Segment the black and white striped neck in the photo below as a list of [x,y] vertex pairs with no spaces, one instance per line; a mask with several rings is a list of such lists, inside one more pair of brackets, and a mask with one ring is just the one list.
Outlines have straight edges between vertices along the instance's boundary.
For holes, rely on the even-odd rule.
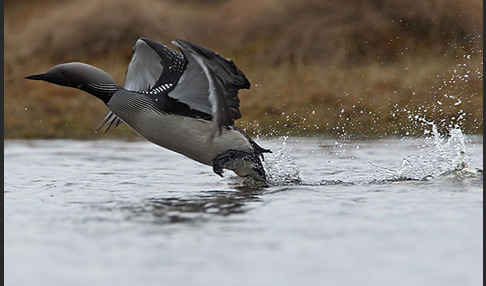
[[89,82],[85,84],[80,86],[80,90],[81,89],[99,98],[106,103],[110,100],[113,94],[121,88],[116,84],[110,83],[99,83]]

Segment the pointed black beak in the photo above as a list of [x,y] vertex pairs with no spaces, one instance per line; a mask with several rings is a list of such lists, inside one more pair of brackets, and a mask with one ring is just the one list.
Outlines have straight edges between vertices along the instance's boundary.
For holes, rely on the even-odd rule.
[[33,75],[27,76],[24,78],[31,80],[46,80],[47,78],[47,74],[36,74],[38,75]]

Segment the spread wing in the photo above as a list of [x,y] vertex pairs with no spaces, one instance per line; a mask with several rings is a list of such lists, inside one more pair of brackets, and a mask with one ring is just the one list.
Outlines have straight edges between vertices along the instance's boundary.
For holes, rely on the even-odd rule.
[[[126,90],[145,93],[156,96],[162,96],[174,88],[183,72],[187,61],[184,59],[183,55],[178,52],[171,49],[163,44],[155,42],[146,38],[142,38],[137,40],[132,49],[133,53],[126,75],[124,87]],[[121,120],[109,110],[103,121],[96,130],[98,131],[105,127],[105,133],[112,127],[120,126]]]
[[187,104],[192,108],[212,115],[213,123],[215,128],[211,138],[218,130],[221,135],[222,127],[233,125],[235,120],[241,118],[241,114],[239,110],[239,102],[238,93],[239,89],[246,89],[250,88],[250,84],[246,77],[235,65],[231,60],[226,59],[219,55],[208,49],[186,41],[178,40],[171,42],[179,48],[187,61],[187,66],[179,82],[173,91],[169,92],[168,96]]
[[176,85],[185,68],[186,62],[182,54],[168,47],[161,43],[156,42],[146,38],[136,40],[137,41],[133,48],[134,52],[130,63],[128,67],[124,88],[128,90],[137,92],[144,91],[154,91],[159,92],[158,88],[164,91],[168,91],[168,86],[172,87]]
[[[182,54],[162,44],[146,39],[138,39],[133,49],[134,53],[128,68],[124,89],[131,91],[145,94],[155,99],[160,104],[159,108],[165,112],[208,119],[212,119],[214,128],[210,135],[210,139],[217,133],[221,134],[223,126],[232,126],[235,120],[240,118],[238,91],[243,88],[250,89],[250,84],[246,77],[235,65],[232,61],[224,58],[208,49],[186,41],[178,40],[171,42],[181,50]],[[107,130],[112,126],[120,125],[120,120],[109,111],[100,129],[107,124]]]

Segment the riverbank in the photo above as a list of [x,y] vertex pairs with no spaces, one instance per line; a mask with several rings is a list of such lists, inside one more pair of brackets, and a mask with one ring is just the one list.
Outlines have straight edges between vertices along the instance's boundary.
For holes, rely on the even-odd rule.
[[[98,99],[77,90],[24,80],[24,76],[45,71],[54,64],[71,61],[81,61],[103,68],[122,85],[131,54],[131,46],[140,34],[166,43],[175,38],[184,38],[205,45],[234,60],[252,83],[252,89],[240,91],[242,119],[237,123],[251,134],[276,135],[296,135],[321,134],[372,137],[409,134],[418,135],[424,134],[424,120],[435,122],[442,132],[457,124],[465,133],[478,134],[483,133],[482,62],[482,14],[476,11],[477,0],[458,3],[440,1],[406,6],[399,1],[388,1],[382,5],[351,3],[344,9],[338,5],[309,1],[299,4],[289,1],[277,3],[255,1],[244,7],[237,1],[220,1],[214,5],[199,1],[178,3],[143,0],[146,5],[133,6],[132,1],[104,1],[102,7],[114,12],[100,17],[100,4],[96,1],[87,1],[81,7],[77,1],[55,2],[7,1],[5,8],[5,138],[100,138],[94,130],[107,109]],[[136,137],[129,128],[121,126],[104,137]],[[213,19],[214,14],[227,14],[227,24],[223,25]],[[126,15],[121,19],[109,16],[117,11]]]

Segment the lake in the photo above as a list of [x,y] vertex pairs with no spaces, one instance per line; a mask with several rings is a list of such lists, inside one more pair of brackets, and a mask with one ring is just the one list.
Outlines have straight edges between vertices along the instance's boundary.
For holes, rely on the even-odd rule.
[[144,141],[6,140],[5,145],[5,184],[4,188],[5,216],[5,285],[402,285],[481,285],[483,278],[483,151],[482,136],[465,136],[458,130],[453,130],[448,138],[433,136],[426,138],[387,138],[379,140],[349,140],[320,137],[301,138],[289,137],[256,139],[261,146],[272,149],[274,153],[266,156],[265,164],[269,178],[269,186],[259,187],[243,182],[227,171],[222,179],[208,167]]

